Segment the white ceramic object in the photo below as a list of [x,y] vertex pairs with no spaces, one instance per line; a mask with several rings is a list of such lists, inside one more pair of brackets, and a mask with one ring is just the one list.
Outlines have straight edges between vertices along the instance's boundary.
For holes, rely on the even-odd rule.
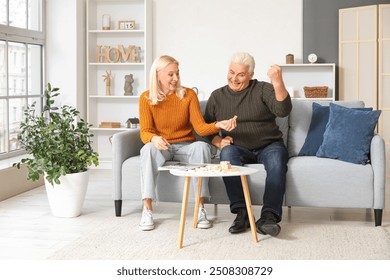
[[317,61],[317,55],[313,53],[312,53],[308,55],[308,61],[311,63],[316,63]]
[[61,176],[60,179],[61,184],[59,185],[56,184],[52,185],[45,179],[45,186],[51,210],[53,216],[67,218],[76,217],[80,215],[82,207],[84,202],[87,189],[88,185],[89,175],[89,171],[79,173],[69,174],[65,176]]

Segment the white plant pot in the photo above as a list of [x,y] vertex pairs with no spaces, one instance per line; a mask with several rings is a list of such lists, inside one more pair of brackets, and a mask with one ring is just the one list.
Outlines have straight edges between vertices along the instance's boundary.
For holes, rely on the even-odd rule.
[[61,183],[59,185],[54,183],[53,185],[48,182],[45,177],[45,186],[51,210],[53,216],[58,217],[64,217],[68,218],[75,217],[79,216],[84,202],[87,189],[88,185],[89,175],[88,169],[87,171],[79,173],[68,174],[59,178]]

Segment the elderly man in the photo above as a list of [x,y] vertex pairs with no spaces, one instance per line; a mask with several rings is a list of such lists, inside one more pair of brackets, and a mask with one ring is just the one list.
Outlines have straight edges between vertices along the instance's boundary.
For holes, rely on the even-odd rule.
[[[247,53],[237,53],[231,58],[227,77],[228,84],[214,91],[209,98],[206,109],[205,120],[211,122],[222,119],[228,119],[237,114],[237,126],[235,130],[229,131],[221,130],[221,134],[210,136],[212,143],[221,150],[220,157],[221,161],[229,161],[234,165],[242,165],[250,163],[262,163],[267,173],[265,184],[265,189],[260,219],[256,223],[257,231],[262,234],[276,236],[280,233],[281,228],[279,223],[282,217],[282,206],[285,189],[285,179],[287,170],[288,152],[283,142],[281,131],[275,121],[276,117],[284,117],[288,115],[292,108],[291,100],[283,82],[281,68],[277,65],[272,65],[267,73],[271,83],[253,79],[255,64],[253,57]],[[233,234],[243,232],[249,227],[249,220],[246,208],[240,177],[223,177],[229,199],[231,212],[237,215],[228,232]]]

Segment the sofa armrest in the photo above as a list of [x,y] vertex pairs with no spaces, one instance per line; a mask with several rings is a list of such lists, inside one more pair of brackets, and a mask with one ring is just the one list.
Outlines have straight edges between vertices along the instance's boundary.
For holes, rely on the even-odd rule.
[[370,152],[371,164],[373,169],[374,179],[374,201],[373,203],[374,209],[384,209],[385,201],[385,195],[386,173],[386,161],[385,146],[384,139],[378,135],[374,135],[371,142]]
[[112,168],[114,184],[113,189],[113,196],[114,200],[122,200],[122,165],[125,160],[131,157],[136,156],[140,154],[140,149],[142,148],[143,144],[140,138],[140,133],[139,129],[134,129],[126,131],[117,133],[113,135],[112,142]]

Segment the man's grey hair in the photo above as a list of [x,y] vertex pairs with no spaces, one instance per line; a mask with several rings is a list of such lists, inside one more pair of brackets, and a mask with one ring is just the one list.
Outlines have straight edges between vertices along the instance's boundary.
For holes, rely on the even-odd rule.
[[249,53],[243,52],[238,52],[233,55],[230,60],[230,64],[238,64],[250,66],[248,71],[251,75],[254,71],[255,67],[255,61],[253,57]]

